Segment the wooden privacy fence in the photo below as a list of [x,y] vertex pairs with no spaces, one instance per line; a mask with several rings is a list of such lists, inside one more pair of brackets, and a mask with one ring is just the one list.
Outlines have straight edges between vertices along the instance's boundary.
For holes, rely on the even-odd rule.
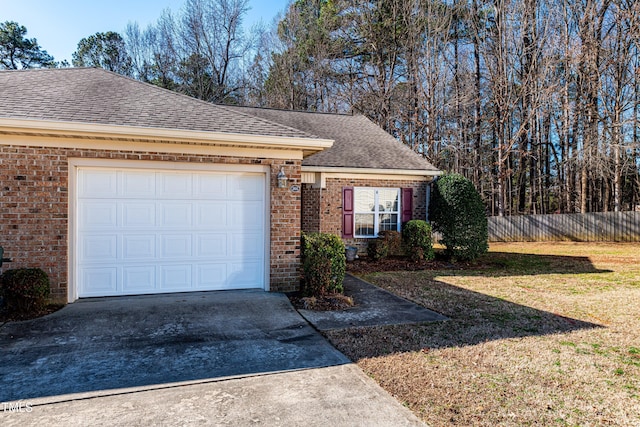
[[488,217],[488,233],[490,242],[528,241],[584,241],[588,242],[601,241],[632,242],[640,242],[640,212],[610,212],[606,213],[566,214],[530,215],[503,217]]

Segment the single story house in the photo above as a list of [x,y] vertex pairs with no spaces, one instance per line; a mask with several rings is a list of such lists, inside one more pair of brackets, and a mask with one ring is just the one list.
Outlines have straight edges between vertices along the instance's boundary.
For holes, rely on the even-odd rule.
[[207,103],[100,69],[74,68],[0,72],[0,244],[14,261],[2,268],[40,267],[50,275],[53,297],[70,302],[85,297],[250,288],[287,292],[299,287],[300,230],[337,233],[348,243],[361,245],[381,230],[398,229],[404,220],[426,217],[428,184],[440,171],[364,117],[224,106]]

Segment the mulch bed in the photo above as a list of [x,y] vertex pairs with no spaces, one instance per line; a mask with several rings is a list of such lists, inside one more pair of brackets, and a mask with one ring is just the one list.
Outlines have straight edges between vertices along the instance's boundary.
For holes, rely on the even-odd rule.
[[[389,257],[375,261],[367,257],[363,257],[347,263],[347,272],[358,275],[380,272],[393,271],[449,270],[457,270],[469,268],[469,265],[461,263],[453,264],[444,260],[437,259],[430,261],[413,261],[405,257]],[[327,311],[344,310],[358,304],[348,296],[337,294],[317,298],[313,297],[304,297],[297,293],[288,295],[293,306],[297,309],[320,311]],[[483,267],[476,264],[473,268]]]
[[0,307],[0,325],[1,325],[7,322],[16,321],[20,321],[29,320],[41,317],[52,313],[60,309],[65,306],[61,304],[50,304],[40,310],[27,313],[16,313],[10,312],[3,307]]
[[293,306],[297,309],[320,311],[329,311],[344,310],[354,306],[355,304],[352,298],[341,294],[335,294],[322,297],[303,297],[296,294],[288,296]]
[[462,269],[469,266],[462,264],[453,264],[447,261],[437,259],[430,261],[413,261],[405,257],[389,257],[375,261],[367,258],[360,258],[347,263],[347,272],[355,274],[366,274],[378,272],[393,271],[410,271],[433,270]]

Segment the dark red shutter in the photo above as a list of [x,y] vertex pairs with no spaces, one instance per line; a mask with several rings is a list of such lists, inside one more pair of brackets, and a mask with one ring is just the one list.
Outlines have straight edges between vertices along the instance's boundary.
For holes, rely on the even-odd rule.
[[402,188],[401,193],[401,208],[402,213],[401,218],[401,222],[404,223],[413,219],[413,188]]
[[342,220],[342,238],[353,238],[354,234],[354,187],[343,187]]

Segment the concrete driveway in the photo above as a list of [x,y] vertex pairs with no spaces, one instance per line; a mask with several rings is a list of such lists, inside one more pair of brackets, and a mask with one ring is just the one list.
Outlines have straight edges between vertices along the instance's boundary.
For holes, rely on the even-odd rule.
[[49,316],[31,321],[10,323],[0,327],[0,420],[2,425],[83,425],[87,423],[108,425],[191,424],[234,425],[256,424],[271,425],[420,425],[419,421],[318,334],[292,307],[285,295],[258,291],[229,291],[80,300]]

